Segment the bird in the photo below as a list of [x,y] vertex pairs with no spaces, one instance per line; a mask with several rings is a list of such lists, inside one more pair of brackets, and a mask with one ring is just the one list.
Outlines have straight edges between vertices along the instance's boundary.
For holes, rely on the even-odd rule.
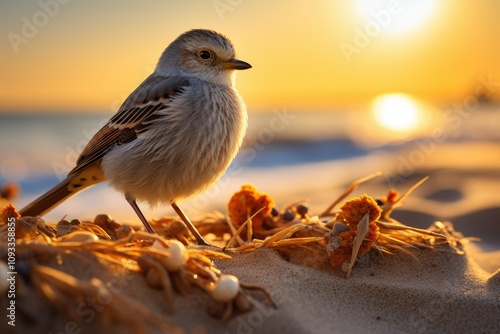
[[247,114],[246,107],[235,86],[235,71],[249,69],[252,65],[236,58],[233,44],[227,37],[215,31],[204,29],[193,29],[182,34],[169,44],[162,54],[154,70],[125,100],[119,109],[99,131],[95,134],[84,148],[77,160],[76,165],[60,183],[20,210],[20,216],[42,216],[60,203],[84,189],[104,181],[121,193],[132,207],[148,232],[156,233],[141,211],[137,203],[146,203],[153,207],[163,204],[170,204],[200,245],[209,245],[176,203],[206,189],[220,178],[233,160],[241,145],[247,128]]

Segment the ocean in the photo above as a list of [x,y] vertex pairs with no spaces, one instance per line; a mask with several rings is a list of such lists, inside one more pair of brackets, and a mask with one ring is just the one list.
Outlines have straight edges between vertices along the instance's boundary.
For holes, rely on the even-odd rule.
[[[0,115],[0,183],[11,181],[17,182],[21,185],[24,194],[34,194],[42,191],[62,179],[75,164],[79,154],[91,138],[105,123],[111,115],[101,114],[54,114],[50,115],[29,114],[25,115]],[[360,147],[352,140],[335,132],[329,136],[318,133],[313,138],[304,131],[297,131],[297,123],[301,123],[300,118],[307,117],[305,114],[295,115],[289,120],[278,120],[283,125],[272,121],[275,116],[271,115],[251,115],[247,136],[237,161],[240,168],[267,168],[288,166],[360,156],[370,152]]]
[[[215,209],[223,209],[231,193],[238,190],[242,183],[252,183],[269,192],[276,188],[293,189],[292,185],[307,184],[309,188],[319,187],[328,188],[328,184],[340,186],[345,184],[342,178],[355,179],[379,170],[390,170],[397,158],[396,152],[415,149],[418,143],[425,143],[426,134],[404,140],[379,142],[369,146],[363,133],[371,120],[361,111],[341,111],[333,113],[320,112],[292,111],[283,108],[264,113],[250,113],[249,126],[245,142],[236,159],[219,183],[201,195],[185,204],[189,212],[200,213]],[[110,114],[34,114],[0,114],[0,184],[15,182],[19,184],[22,191],[15,203],[21,207],[58,183],[75,164],[79,154],[89,140],[109,118]],[[129,219],[134,216],[125,199],[103,183],[79,194],[47,215],[51,219],[59,219],[69,212],[75,215],[82,214],[89,218],[99,213],[110,213],[115,216]],[[470,141],[489,141],[498,143],[500,139],[500,120],[498,108],[485,107],[470,117],[458,131],[447,129],[448,143]],[[150,215],[158,216],[171,213],[170,208],[145,208]]]

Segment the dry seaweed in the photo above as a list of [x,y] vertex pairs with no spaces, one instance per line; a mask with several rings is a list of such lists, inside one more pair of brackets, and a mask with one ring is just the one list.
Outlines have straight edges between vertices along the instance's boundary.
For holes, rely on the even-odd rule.
[[[260,213],[263,207],[258,207],[258,200],[248,200],[248,198],[266,198],[265,205],[274,205],[274,201],[267,195],[248,185],[244,185],[240,192],[235,193],[228,207],[228,217],[240,217],[237,222],[218,214],[216,224],[218,234],[230,233],[231,236],[225,248],[233,252],[250,252],[262,247],[281,249],[299,247],[305,247],[317,252],[326,252],[330,258],[332,266],[341,268],[349,276],[358,256],[366,253],[373,248],[383,253],[390,254],[402,252],[415,257],[411,250],[417,248],[452,252],[463,254],[461,247],[464,240],[461,234],[454,231],[451,224],[436,222],[427,229],[420,229],[402,224],[389,216],[397,206],[403,205],[404,201],[428,177],[424,178],[411,187],[401,196],[392,189],[386,196],[376,200],[367,194],[344,201],[351,193],[363,183],[381,175],[381,173],[376,173],[355,181],[325,210],[317,216],[308,212],[307,205],[302,201],[287,206],[280,212],[274,207],[266,217],[259,217],[258,224],[252,223],[254,216]],[[203,219],[195,224],[203,229],[205,233],[210,233],[210,224]],[[240,218],[247,212],[246,221]],[[235,243],[239,243],[237,247],[230,248]],[[344,202],[340,209],[335,208]],[[224,231],[224,223],[227,227]]]
[[[260,286],[241,283],[236,277],[222,273],[213,263],[211,259],[229,259],[231,253],[248,253],[260,248],[269,248],[291,252],[299,247],[308,250],[319,257],[327,255],[332,266],[341,268],[349,277],[358,257],[373,250],[386,254],[405,253],[415,258],[412,250],[418,248],[463,254],[462,245],[465,239],[455,231],[450,223],[435,222],[426,230],[405,225],[390,216],[393,210],[402,205],[407,196],[427,178],[422,179],[400,196],[393,189],[384,197],[376,199],[367,195],[347,199],[354,189],[382,173],[376,173],[355,181],[319,215],[311,213],[306,202],[298,200],[279,211],[270,195],[260,192],[251,185],[246,185],[229,200],[227,217],[219,212],[210,213],[195,223],[201,234],[214,236],[213,241],[223,245],[222,251],[216,248],[187,247],[193,238],[183,223],[176,217],[166,217],[151,222],[158,235],[142,232],[137,227],[120,224],[107,215],[98,215],[94,221],[62,220],[58,223],[46,222],[41,217],[20,217],[15,208],[10,204],[2,211],[0,223],[0,239],[5,240],[8,234],[7,221],[15,220],[17,253],[30,264],[29,279],[50,304],[57,306],[71,318],[79,321],[70,304],[87,296],[106,292],[106,284],[100,278],[80,279],[49,266],[52,261],[73,257],[82,262],[97,261],[119,272],[123,271],[142,275],[150,288],[162,290],[167,311],[174,312],[175,292],[187,294],[196,286],[210,295],[208,312],[225,322],[238,312],[247,312],[252,306],[252,298],[247,295],[246,290],[261,290],[271,306],[276,307],[269,293]],[[160,316],[152,314],[139,301],[120,295],[107,305],[102,313],[103,321],[119,321],[139,333],[147,333],[150,325],[164,332],[177,329]],[[128,317],[131,309],[139,317]]]

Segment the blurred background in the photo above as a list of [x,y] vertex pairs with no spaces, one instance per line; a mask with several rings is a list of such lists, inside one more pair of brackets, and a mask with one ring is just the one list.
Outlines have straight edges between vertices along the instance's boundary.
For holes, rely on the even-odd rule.
[[[209,28],[225,34],[233,41],[239,58],[253,64],[253,69],[237,73],[237,87],[248,107],[250,124],[244,147],[221,181],[206,192],[182,205],[190,215],[198,216],[214,209],[224,210],[230,195],[244,183],[252,183],[275,198],[279,206],[299,200],[309,200],[314,211],[322,210],[353,180],[381,170],[385,174],[356,191],[383,196],[391,187],[403,192],[425,175],[432,176],[407,203],[406,209],[425,214],[425,219],[400,213],[407,223],[430,225],[433,219],[472,220],[467,215],[473,211],[484,215],[474,223],[498,231],[500,154],[500,2],[495,0],[466,1],[441,0],[265,1],[261,0],[149,1],[87,1],[70,0],[2,1],[0,15],[1,38],[0,127],[0,184],[15,182],[22,187],[15,204],[21,207],[60,181],[74,165],[79,153],[91,137],[119,107],[128,94],[152,72],[163,49],[180,34],[192,28]],[[56,221],[66,214],[83,219],[104,212],[124,220],[135,220],[134,213],[122,197],[104,184],[74,197],[46,216]],[[154,217],[173,213],[166,206],[147,211]]]

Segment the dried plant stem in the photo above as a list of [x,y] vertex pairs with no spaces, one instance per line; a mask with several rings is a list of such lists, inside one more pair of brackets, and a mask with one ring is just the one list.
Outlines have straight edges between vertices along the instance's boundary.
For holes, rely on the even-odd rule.
[[359,179],[355,181],[341,194],[337,200],[332,203],[324,212],[319,215],[319,217],[324,217],[330,215],[334,207],[344,199],[361,184],[381,175],[382,175],[382,172],[377,172],[375,173]]
[[388,209],[383,212],[382,217],[383,219],[387,219],[395,208],[401,206],[404,200],[417,188],[430,177],[426,176],[423,178],[411,187],[394,202]]
[[358,223],[356,233],[356,235],[353,241],[353,245],[350,262],[349,261],[349,266],[347,272],[347,277],[349,277],[350,273],[355,262],[360,248],[363,241],[368,231],[369,227],[369,215],[367,212],[363,217]]
[[[224,251],[231,246],[234,242],[234,241],[238,239],[239,245],[243,245],[247,243],[240,239],[239,236],[242,232],[244,228],[248,225],[248,232],[249,230],[248,240],[251,240],[253,236],[252,234],[251,225],[253,217],[254,217],[264,209],[266,208],[264,207],[260,209],[247,219],[233,234],[233,235],[227,244],[222,250]],[[234,227],[230,221],[229,219],[228,222],[229,226],[233,228],[234,230]]]
[[[69,307],[71,302],[77,300],[84,300],[90,296],[95,296],[99,294],[109,294],[111,297],[110,302],[103,306],[109,311],[111,316],[115,317],[118,321],[132,328],[138,333],[148,333],[150,332],[145,325],[145,322],[159,329],[164,333],[178,331],[178,329],[169,323],[162,317],[153,314],[146,307],[122,294],[112,294],[101,280],[94,278],[88,282],[79,280],[58,270],[43,266],[38,265],[32,267],[33,272],[32,276],[36,283],[42,294],[54,304],[69,312],[71,317],[78,321],[79,317],[72,311],[75,307]],[[130,314],[134,315],[132,318]]]

